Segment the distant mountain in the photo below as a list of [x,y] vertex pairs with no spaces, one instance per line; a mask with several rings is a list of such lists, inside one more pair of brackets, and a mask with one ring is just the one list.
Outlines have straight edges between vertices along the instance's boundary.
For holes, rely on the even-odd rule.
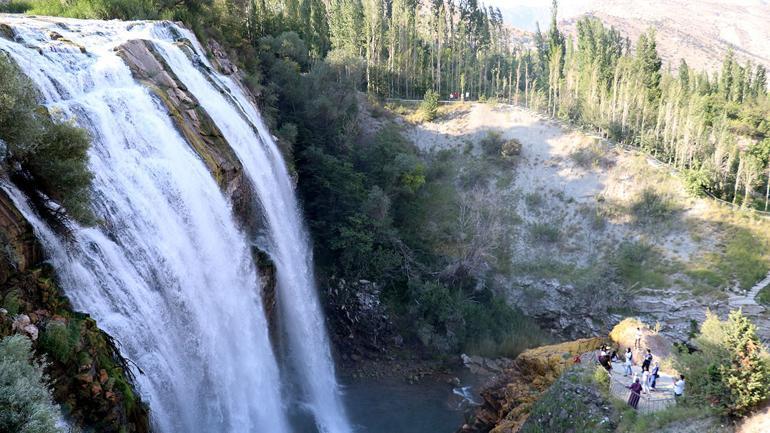
[[755,64],[760,63],[770,67],[770,0],[651,0],[647,1],[627,0],[597,1],[591,0],[586,7],[587,12],[562,20],[562,27],[567,33],[576,34],[576,20],[585,15],[592,15],[615,27],[635,41],[641,33],[651,27],[656,30],[659,51],[665,62],[675,67],[683,57],[690,66],[712,70],[719,70],[724,54],[731,47],[735,50],[736,56],[742,63],[748,60]]

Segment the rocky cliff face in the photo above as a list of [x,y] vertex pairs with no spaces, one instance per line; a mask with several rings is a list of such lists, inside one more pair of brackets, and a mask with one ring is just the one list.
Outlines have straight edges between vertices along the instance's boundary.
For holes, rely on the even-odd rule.
[[5,284],[10,276],[18,272],[26,272],[29,267],[40,261],[41,253],[39,246],[36,241],[31,227],[14,205],[4,191],[0,190],[0,244],[3,248],[0,252],[0,285]]
[[150,431],[148,411],[133,389],[129,370],[110,337],[100,330],[95,321],[86,315],[74,312],[56,282],[53,269],[42,263],[44,257],[31,227],[4,191],[0,190],[0,235],[3,256],[0,262],[0,338],[17,332],[26,335],[33,341],[36,353],[48,361],[47,373],[51,379],[55,399],[62,407],[66,415],[79,425],[103,432],[145,433]]
[[574,356],[595,350],[606,340],[599,338],[587,338],[559,344],[540,347],[523,352],[498,375],[491,379],[482,393],[483,404],[477,408],[471,420],[461,428],[460,433],[509,433],[516,432],[527,419],[531,408],[540,397],[559,377],[566,368],[574,364]]

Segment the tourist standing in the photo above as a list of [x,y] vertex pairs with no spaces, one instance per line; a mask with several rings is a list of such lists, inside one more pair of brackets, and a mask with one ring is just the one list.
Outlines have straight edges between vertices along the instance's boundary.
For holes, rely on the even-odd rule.
[[637,409],[640,398],[640,394],[642,387],[640,383],[638,378],[628,387],[631,391],[628,399],[628,403],[632,408]]
[[642,372],[641,380],[642,390],[643,393],[649,393],[650,389],[649,388],[649,382],[650,372],[646,370]]
[[680,375],[679,380],[675,382],[674,387],[674,395],[678,400],[678,398],[683,396],[683,394],[685,386],[685,377],[684,375]]
[[652,363],[653,357],[650,349],[647,349],[647,353],[645,354],[643,363],[642,364],[642,370],[645,371],[649,371],[651,363]]
[[659,376],[659,362],[656,361],[650,375],[650,388],[654,390],[656,386],[656,381]]
[[626,377],[632,374],[632,353],[631,348],[627,348],[627,350],[625,354],[624,371],[624,377]]
[[638,327],[636,331],[634,347],[634,349],[641,349],[641,342],[643,334],[640,328]]

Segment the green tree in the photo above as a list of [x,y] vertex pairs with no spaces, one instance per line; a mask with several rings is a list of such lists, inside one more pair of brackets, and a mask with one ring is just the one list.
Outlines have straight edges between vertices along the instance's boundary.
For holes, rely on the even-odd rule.
[[744,415],[770,396],[770,372],[768,368],[767,356],[756,332],[756,326],[738,310],[731,312],[724,328],[724,345],[730,352],[730,364],[720,365],[720,372],[724,383],[730,393],[730,399],[726,407],[730,413],[736,415]]
[[63,206],[71,217],[83,223],[93,223],[93,216],[90,209],[90,192],[92,176],[88,168],[88,157],[87,152],[90,146],[90,140],[85,130],[75,126],[70,122],[57,119],[51,114],[41,114],[35,96],[35,90],[30,80],[20,72],[8,58],[0,53],[0,74],[3,78],[0,83],[0,138],[6,145],[5,153],[2,157],[14,171],[20,165],[21,171],[31,176],[35,188],[49,196]]
[[422,114],[424,120],[431,121],[435,119],[437,115],[439,103],[439,97],[438,92],[431,89],[425,92],[425,94],[422,102],[420,106],[420,110]]

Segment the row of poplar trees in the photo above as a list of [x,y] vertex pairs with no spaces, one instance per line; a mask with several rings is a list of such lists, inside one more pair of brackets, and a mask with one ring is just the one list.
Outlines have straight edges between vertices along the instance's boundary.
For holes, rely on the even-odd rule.
[[577,39],[565,38],[556,25],[556,2],[554,2],[552,21],[548,34],[536,32],[534,53],[524,52],[514,58],[514,63],[523,63],[526,74],[522,100],[519,87],[515,89],[513,100],[545,112],[552,116],[597,129],[605,136],[618,142],[641,148],[684,172],[688,186],[694,193],[706,193],[736,204],[767,210],[770,193],[770,101],[767,94],[767,71],[763,65],[739,64],[731,50],[726,54],[721,70],[710,77],[708,72],[692,70],[682,59],[674,72],[664,70],[657,50],[654,29],[642,34],[634,46],[615,29],[605,27],[597,18],[584,18],[577,22]]
[[508,100],[584,126],[595,128],[610,139],[643,149],[684,171],[692,191],[710,194],[733,203],[767,210],[770,191],[770,99],[767,94],[767,71],[763,65],[740,64],[730,50],[720,71],[711,74],[691,69],[683,59],[676,67],[663,68],[653,30],[641,35],[635,43],[595,18],[585,17],[578,22],[576,39],[563,34],[557,26],[557,4],[555,0],[549,29],[535,32],[533,46],[525,47],[515,42],[513,30],[505,26],[499,9],[486,7],[476,0],[249,0],[248,26],[255,40],[280,28],[297,30],[315,57],[321,59],[333,51],[362,62],[365,72],[363,88],[374,95],[401,98],[420,98],[430,89],[445,98],[455,92],[466,98]]

